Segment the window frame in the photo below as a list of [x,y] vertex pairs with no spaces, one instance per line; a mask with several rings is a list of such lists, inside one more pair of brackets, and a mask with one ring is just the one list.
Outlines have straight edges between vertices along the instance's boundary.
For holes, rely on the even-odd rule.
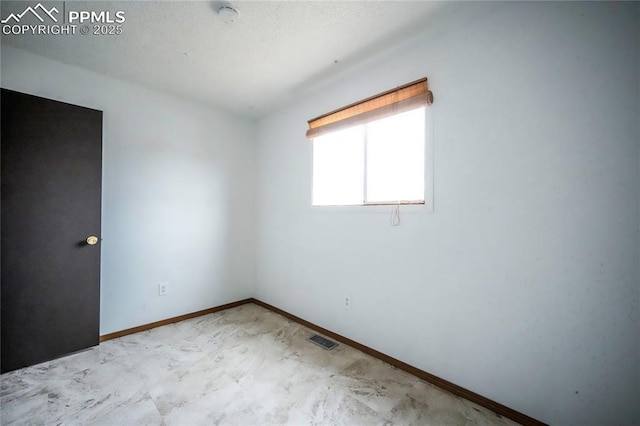
[[[339,212],[362,212],[383,213],[388,214],[388,207],[399,205],[405,207],[402,213],[429,213],[434,211],[434,175],[433,112],[431,106],[425,105],[424,110],[425,117],[424,124],[424,201],[367,202],[366,200],[361,204],[357,204],[313,205],[313,169],[314,161],[313,154],[314,150],[313,148],[315,141],[309,144],[311,152],[309,156],[311,176],[310,183],[310,207],[312,211]],[[364,163],[363,197],[366,198],[367,172],[366,166],[367,162],[366,141],[367,135],[365,130]]]

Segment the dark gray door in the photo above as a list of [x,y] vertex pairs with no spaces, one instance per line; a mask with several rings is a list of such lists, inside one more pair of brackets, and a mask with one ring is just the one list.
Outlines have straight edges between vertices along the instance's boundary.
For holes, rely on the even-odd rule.
[[[1,95],[1,302],[1,371],[5,372],[45,361],[99,344],[100,266],[102,112],[95,110],[3,89]],[[92,245],[87,242],[89,236],[97,237],[97,243]]]

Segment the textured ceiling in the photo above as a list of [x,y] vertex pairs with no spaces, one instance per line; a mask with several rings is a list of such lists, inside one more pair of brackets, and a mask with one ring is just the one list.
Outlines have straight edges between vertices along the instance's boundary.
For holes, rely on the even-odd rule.
[[[196,1],[79,2],[41,1],[46,6],[56,6],[66,18],[70,10],[105,11],[125,11],[122,35],[2,35],[2,43],[71,64],[245,115],[261,116],[298,98],[305,87],[315,85],[381,49],[388,48],[424,28],[426,17],[441,5],[435,2],[357,1],[280,1],[276,2],[234,1],[230,3],[240,11],[241,17],[237,22],[228,24],[221,20],[216,11],[224,3],[217,1]],[[11,13],[20,13],[29,5],[35,6],[38,1],[20,2],[1,2],[1,15],[4,20]],[[23,22],[37,23],[33,17],[25,16]]]

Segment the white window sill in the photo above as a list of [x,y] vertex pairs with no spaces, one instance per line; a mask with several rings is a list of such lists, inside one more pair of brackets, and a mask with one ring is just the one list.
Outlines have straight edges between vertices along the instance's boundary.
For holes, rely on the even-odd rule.
[[[391,214],[392,210],[396,205],[392,204],[390,205],[356,205],[334,206],[310,206],[311,211],[315,213],[364,213]],[[400,214],[433,213],[433,204],[400,204]]]

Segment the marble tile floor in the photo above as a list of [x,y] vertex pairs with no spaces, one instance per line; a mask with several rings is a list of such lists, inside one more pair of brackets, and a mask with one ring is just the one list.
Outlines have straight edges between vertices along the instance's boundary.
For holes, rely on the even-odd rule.
[[332,351],[326,351],[305,340],[314,332],[253,303],[108,341],[90,350],[1,375],[0,425],[15,425],[288,425],[511,425],[516,424],[468,401],[453,395],[350,347],[341,344]]

